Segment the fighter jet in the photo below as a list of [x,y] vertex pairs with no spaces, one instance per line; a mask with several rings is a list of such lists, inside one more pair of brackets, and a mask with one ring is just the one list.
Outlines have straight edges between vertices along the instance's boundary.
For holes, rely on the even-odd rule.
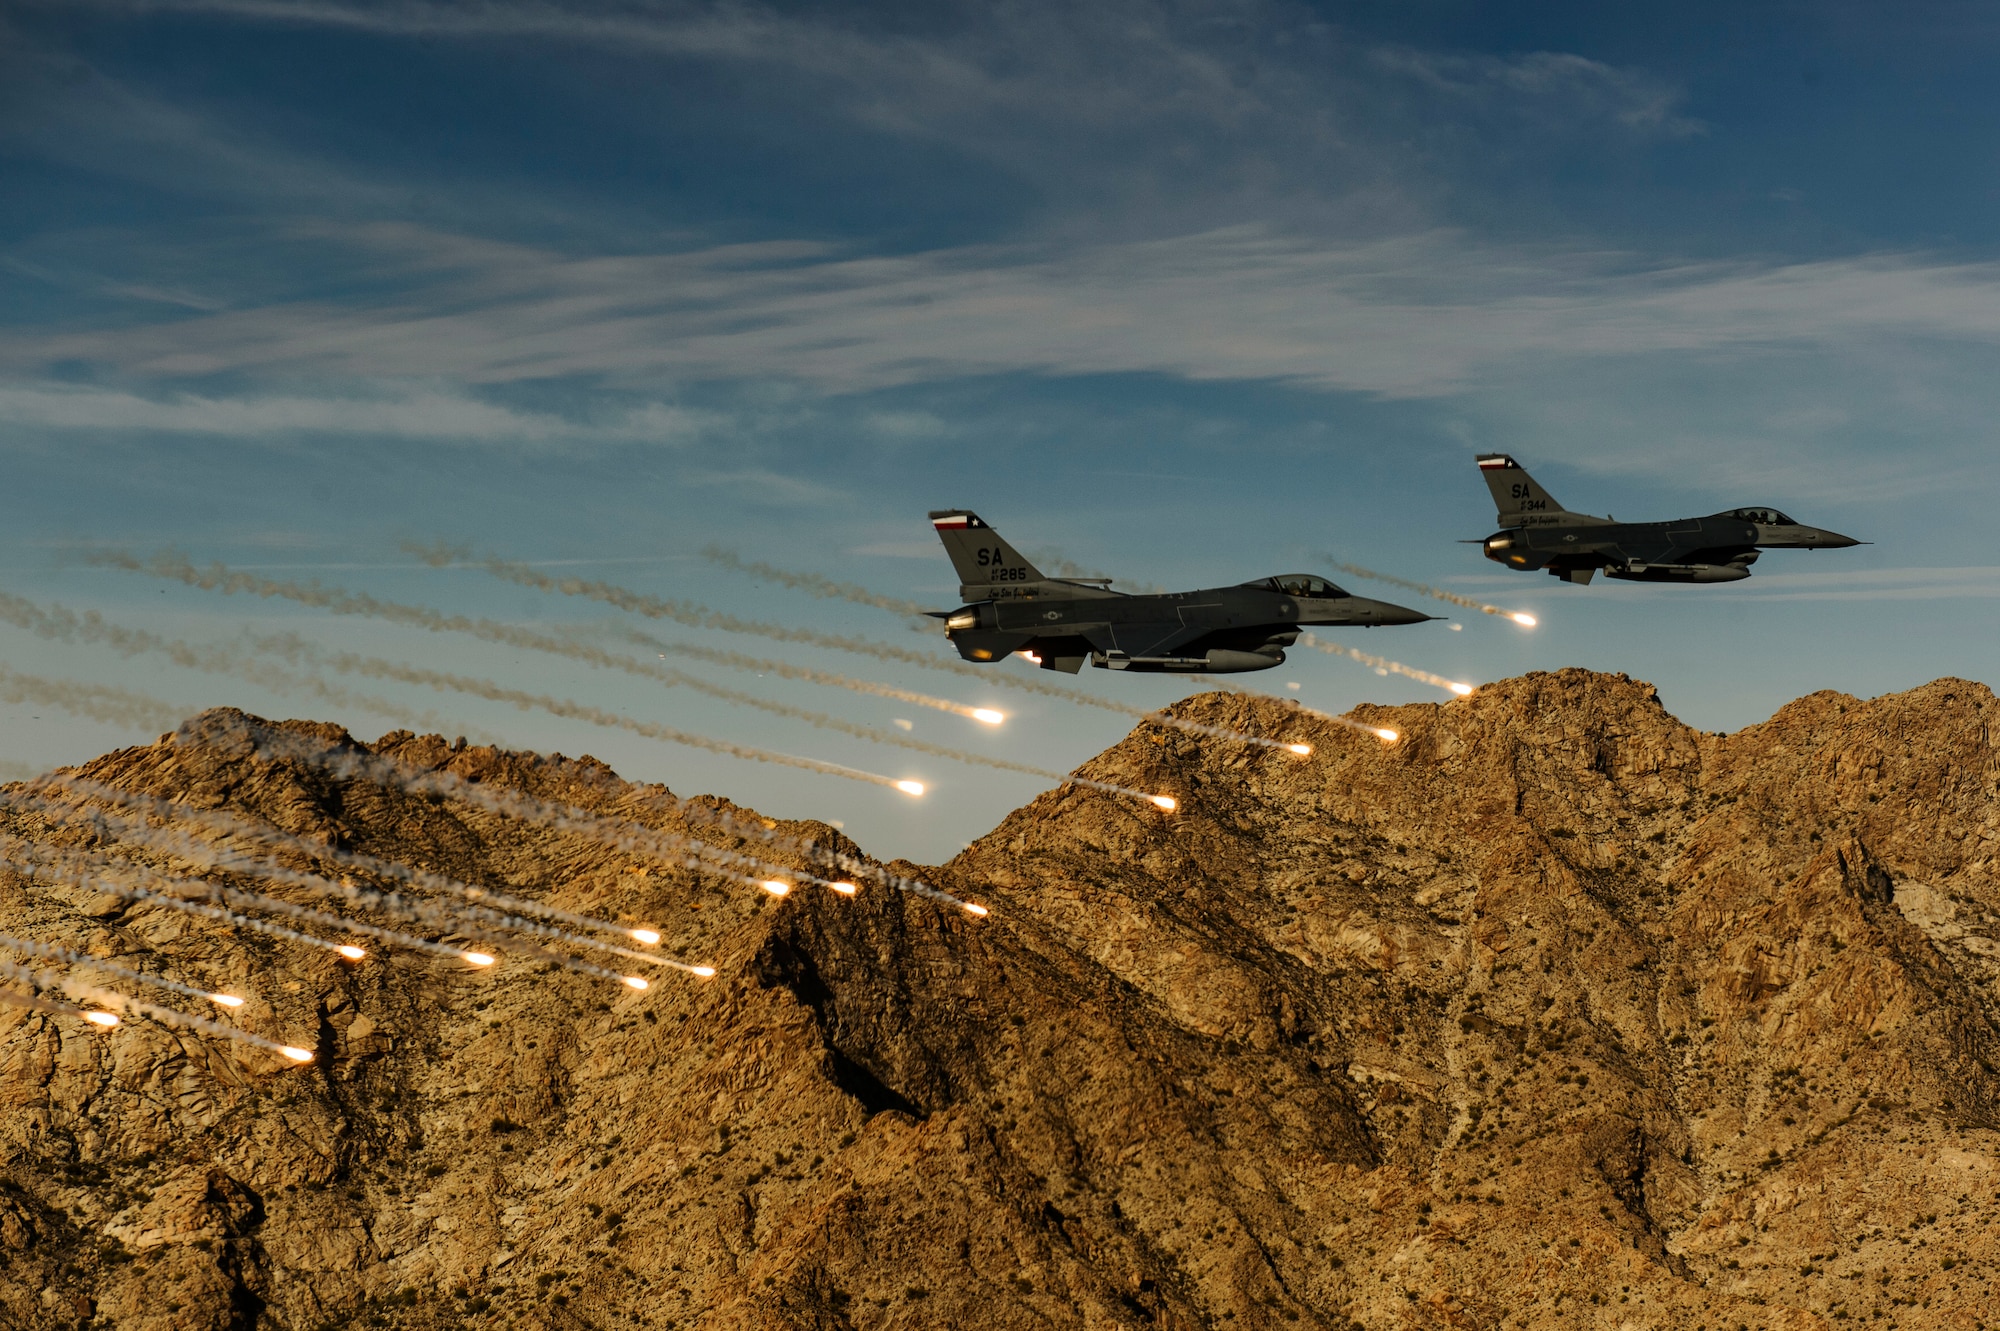
[[966,510],[946,510],[929,515],[960,578],[961,609],[931,614],[945,621],[946,634],[966,660],[989,663],[1018,653],[1045,669],[1077,674],[1086,660],[1098,668],[1136,672],[1233,673],[1270,669],[1284,662],[1285,652],[1305,626],[1416,624],[1434,617],[1396,605],[1354,596],[1322,578],[1308,574],[1280,575],[1234,586],[1180,593],[1136,595],[1111,590],[1108,579],[1048,577],[976,515]]
[[1845,548],[1864,543],[1852,538],[1802,524],[1771,507],[1740,508],[1708,516],[1664,522],[1630,523],[1565,510],[1510,455],[1482,453],[1476,460],[1496,503],[1501,530],[1482,541],[1485,557],[1513,569],[1545,571],[1574,584],[1587,585],[1600,568],[1610,578],[1647,582],[1718,583],[1746,579],[1762,548]]

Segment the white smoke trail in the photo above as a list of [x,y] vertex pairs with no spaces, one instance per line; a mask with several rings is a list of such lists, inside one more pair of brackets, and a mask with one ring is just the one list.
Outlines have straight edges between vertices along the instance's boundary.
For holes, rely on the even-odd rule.
[[[445,907],[424,899],[358,887],[352,882],[294,870],[267,854],[251,855],[214,846],[170,829],[153,829],[138,819],[91,811],[92,825],[113,824],[119,839],[143,844],[203,867],[242,873],[282,883],[453,933],[503,944],[509,951],[524,951],[577,972],[632,985],[634,977],[598,967],[523,941],[522,935],[681,970],[701,970],[658,955],[634,951],[473,902],[494,898],[484,890],[430,873],[317,845],[274,828],[128,793],[77,777],[62,777],[36,786],[44,790],[61,788],[172,819],[175,815],[217,831],[278,841],[308,855],[452,892],[470,903]],[[607,922],[575,917],[628,936],[636,932]]]
[[[201,868],[240,873],[295,887],[326,899],[338,898],[353,906],[378,911],[454,934],[501,944],[508,952],[525,953],[573,971],[643,989],[644,982],[523,940],[523,934],[684,970],[696,970],[669,959],[631,951],[501,912],[474,906],[445,907],[427,900],[359,887],[350,880],[334,880],[290,868],[268,856],[255,856],[216,846],[170,828],[151,828],[140,819],[99,810],[70,809],[36,797],[40,811],[62,822],[86,824],[104,835],[166,853]],[[396,931],[388,931],[344,917],[325,917],[344,921],[346,928],[369,933],[403,947],[412,947],[484,966],[493,960],[486,953],[442,945]],[[243,894],[231,904],[257,901],[262,909],[304,910],[278,899]],[[0,794],[0,802],[21,804]]]
[[1075,774],[1070,774],[1062,779],[1063,784],[1073,784],[1110,793],[1128,796],[1143,800],[1169,812],[1176,811],[1180,802],[1173,797],[1162,794],[1151,793],[1125,786]]
[[[1061,686],[1004,674],[872,641],[738,619],[694,603],[671,601],[599,581],[552,577],[528,565],[491,556],[476,559],[469,551],[407,543],[403,547],[437,568],[472,562],[498,578],[545,592],[591,599],[634,614],[705,628],[770,637],[779,640],[800,642],[964,675],[1019,691],[1037,694],[1231,740],[1283,748],[1287,745],[1241,733],[1182,720],[1160,710],[1134,707]],[[649,636],[633,634],[634,639],[656,647],[664,645]],[[898,742],[896,737],[871,735],[883,742]],[[999,765],[995,759],[983,765]],[[940,756],[959,756],[955,751]]]
[[[554,578],[526,564],[492,557],[475,557],[468,551],[406,542],[403,547],[437,568],[469,562],[502,579],[545,592],[591,599],[637,615],[707,628],[805,643],[960,674],[1010,688],[1237,741],[1283,748],[1284,744],[1241,733],[1184,721],[1160,710],[1134,707],[1061,686],[1005,674],[872,641],[744,620],[692,603],[666,600],[604,582],[570,578]],[[630,635],[650,646],[664,645],[647,635]],[[219,566],[203,578],[227,580]],[[882,736],[883,742],[896,742],[896,737]]]
[[[745,694],[677,671],[660,669],[575,641],[333,589],[265,580],[218,565],[203,571],[177,556],[162,554],[147,562],[118,551],[92,556],[97,563],[179,579],[205,589],[283,597],[341,613],[370,616],[445,632],[460,632],[638,674],[874,742],[992,769],[1061,780],[1047,769],[884,732],[825,714]],[[495,682],[341,652],[328,653],[295,635],[250,635],[255,648],[291,661],[481,697],[742,758],[785,764],[906,790],[904,781],[817,760],[702,738],[569,700],[510,689]],[[312,677],[257,666],[227,648],[206,648],[105,622],[93,612],[84,615],[0,594],[0,618],[55,640],[101,642],[128,655],[143,651],[159,652],[189,668],[240,675],[278,691],[311,691],[345,706],[367,707],[385,715],[400,715],[398,705],[371,696],[349,694]],[[646,634],[631,633],[637,643],[721,663],[839,687],[976,717],[986,711],[892,686],[730,652],[665,642]],[[1049,685],[1001,678],[994,682],[1226,740],[1295,751],[1291,745]],[[424,713],[416,722],[431,729],[445,725]]]
[[498,578],[548,593],[591,599],[640,616],[681,623],[687,626],[805,644],[968,677],[1023,692],[1056,698],[1086,706],[1101,706],[1104,702],[1092,695],[1041,680],[1005,675],[961,661],[870,640],[742,619],[694,603],[665,600],[607,583],[570,578],[553,578],[526,564],[489,557],[476,559],[467,551],[405,543],[404,548],[437,568],[469,563]]
[[[267,579],[219,565],[200,570],[180,556],[162,552],[146,562],[121,550],[93,554],[93,563],[172,578],[203,590],[283,598],[338,614],[368,617],[440,633],[457,633],[648,678],[671,687],[687,687],[741,705],[755,707],[878,740],[877,732],[743,693],[655,663],[616,654],[581,640],[488,619],[449,614],[425,607],[387,601],[345,589]],[[649,640],[647,645],[729,665],[907,702],[981,720],[980,709],[884,684],[723,652],[712,652]],[[226,653],[172,643],[141,631],[109,629],[134,644],[133,650],[173,650],[191,668],[242,672]],[[30,616],[73,631],[97,631],[97,640],[115,642],[94,614],[79,618],[63,608],[43,609],[25,601],[12,608],[0,597],[0,616],[30,627]]]
[[[836,881],[771,864],[734,851],[662,832],[630,819],[610,817],[565,804],[465,780],[449,772],[416,768],[380,754],[342,749],[244,718],[198,718],[175,735],[177,744],[242,745],[255,757],[300,762],[341,780],[359,780],[464,802],[500,815],[581,835],[617,850],[671,862],[685,853],[701,856],[700,872],[717,873],[716,864],[728,866],[721,874],[756,883],[777,873],[834,888]],[[733,835],[782,847],[844,872],[866,876],[897,889],[964,908],[967,903],[928,884],[808,840],[781,834],[772,826],[677,798],[662,790],[657,796],[690,822],[706,823]]]
[[[755,761],[775,763],[906,790],[908,782],[836,764],[707,738],[627,717],[573,701],[506,688],[492,681],[417,668],[343,652],[326,653],[294,635],[252,635],[249,640],[260,650],[345,671],[471,695],[641,734],[647,737]],[[49,636],[105,643],[125,652],[157,651],[200,670],[218,668],[241,674],[241,663],[220,649],[209,651],[144,631],[107,624],[93,616],[80,617],[59,607],[52,611],[0,593],[0,616]],[[286,679],[294,688],[311,683],[287,674]],[[53,681],[37,681],[56,691]],[[877,734],[856,726],[868,738]]]
[[908,616],[926,615],[927,607],[917,603],[871,591],[853,584],[841,583],[818,574],[783,570],[765,563],[745,561],[734,552],[712,544],[701,552],[704,558],[723,567],[810,594],[821,599],[841,599]]
[[1385,658],[1373,655],[1342,645],[1321,640],[1308,632],[1300,633],[1299,641],[1305,645],[1329,654],[1344,656],[1375,668],[1380,673],[1402,675],[1439,688],[1461,697],[1470,695],[1476,688],[1471,684],[1453,680]]
[[[634,718],[569,699],[512,688],[481,678],[431,670],[345,652],[325,652],[301,640],[263,637],[256,640],[268,650],[292,649],[307,657],[315,656],[331,669],[459,693],[615,729],[621,729],[640,736],[746,760],[774,764],[868,783],[921,795],[921,784],[912,792],[908,781],[819,759],[725,741]],[[871,737],[864,727],[854,727]]]
[[1323,553],[1318,557],[1336,569],[1360,577],[1393,585],[1464,608],[1507,619],[1524,627],[1533,628],[1538,622],[1535,616],[1522,612],[1510,611],[1484,602],[1423,583],[1375,571],[1339,560],[1330,554]]
[[650,932],[526,899],[503,894],[389,860],[321,844],[267,824],[215,810],[198,809],[152,796],[130,792],[66,772],[28,783],[31,790],[65,789],[168,821],[185,821],[220,834],[252,838],[383,878],[391,878],[424,889],[446,893],[480,905],[482,918],[507,918],[483,907],[491,906],[520,915],[532,915],[633,938]]
[[1245,694],[1281,704],[1286,707],[1319,720],[1371,736],[1386,743],[1393,744],[1401,739],[1399,732],[1391,728],[1379,727],[1311,707],[1295,699],[1283,698],[1243,688]]
[[241,1006],[244,1001],[241,997],[202,989],[161,976],[137,970],[53,944],[0,934],[0,948],[65,962],[76,967],[93,970],[231,1007]]
[[70,1016],[87,1020],[90,1014],[83,1009],[49,1000],[34,994],[19,994],[7,989],[0,989],[0,1003],[23,1008],[49,1015]]
[[[264,662],[256,662],[240,647],[220,646],[203,647],[143,630],[109,623],[95,612],[77,613],[61,605],[44,606],[0,592],[0,619],[53,642],[102,644],[127,657],[145,653],[159,654],[186,668],[209,673],[232,675],[277,693],[314,696],[341,707],[365,710],[425,729],[469,733],[426,711],[415,711],[378,696],[354,693],[314,677],[297,675]],[[170,729],[193,710],[114,690],[15,676],[15,680],[34,680],[33,697],[8,697],[9,701],[35,700],[77,711],[65,698],[113,695],[110,712],[85,711],[103,720],[128,721],[128,710],[117,694],[158,710],[133,713],[156,718],[170,712],[161,728]],[[11,673],[0,667],[0,696],[5,696],[4,677]]]
[[[830,762],[703,737],[569,699],[515,689],[487,679],[432,670],[346,652],[325,650],[293,635],[253,635],[251,640],[259,649],[345,673],[354,673],[474,696],[630,732],[648,738],[705,749],[735,757],[785,765],[885,786],[915,795],[923,794],[923,783],[873,773]],[[823,713],[755,697],[703,682],[701,691],[776,714],[878,743],[997,770],[1046,775],[1045,769],[877,730]]]
[[33,843],[0,834],[0,864],[29,876],[42,875],[84,890],[114,896],[133,902],[156,905],[326,951],[349,955],[347,946],[217,906],[101,879],[86,871],[71,872],[37,857],[38,848]]
[[192,710],[147,695],[116,688],[61,681],[20,673],[0,665],[0,701],[48,705],[95,720],[154,729],[171,729]]
[[744,670],[845,689],[853,692],[895,700],[992,724],[1005,718],[994,709],[981,708],[891,685],[731,651],[663,640],[635,630],[620,630],[620,636],[665,655],[671,653]]
[[[45,870],[87,890],[156,903],[185,911],[203,906],[200,897],[217,905],[190,911],[268,933],[283,929],[282,936],[340,953],[342,946],[238,913],[242,911],[263,911],[325,928],[374,939],[389,945],[465,962],[477,955],[415,936],[256,893],[250,893],[193,878],[165,874],[130,861],[117,861],[37,845],[21,838],[0,834],[0,861],[30,872]],[[0,794],[0,800],[21,808],[19,796]],[[120,874],[134,881],[119,882]]]
[[[58,972],[34,968],[0,960],[0,978],[27,985],[37,990],[54,989],[122,1013],[136,1013],[171,1027],[189,1030],[275,1052],[296,1063],[312,1061],[312,1050],[301,1046],[290,1045],[174,1009],[163,1007],[114,991],[93,986]],[[90,1020],[90,1013],[84,1011],[85,1020]]]

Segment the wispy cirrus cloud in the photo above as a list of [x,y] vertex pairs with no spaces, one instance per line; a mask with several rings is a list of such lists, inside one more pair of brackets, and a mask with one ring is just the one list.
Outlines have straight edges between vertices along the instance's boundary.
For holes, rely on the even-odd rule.
[[[1432,224],[1459,168],[1546,160],[1581,144],[1679,137],[1697,127],[1680,109],[1681,90],[1658,77],[1564,52],[1534,51],[1511,57],[1439,54],[1368,40],[1291,0],[1107,0],[1084,6],[1021,0],[890,9],[651,0],[491,0],[473,5],[414,0],[93,0],[95,8],[138,16],[204,16],[263,26],[319,28],[502,49],[527,44],[553,60],[581,51],[669,70],[728,69],[763,88],[755,114],[809,124],[815,137],[831,121],[871,135],[935,146],[1021,183],[1042,229],[1153,236],[1275,217],[1377,231]],[[284,174],[233,133],[200,146],[203,159],[239,154],[272,180]]]
[[259,439],[302,436],[371,436],[438,442],[471,441],[510,444],[547,444],[586,440],[685,443],[727,427],[730,417],[654,401],[580,420],[481,400],[458,390],[420,389],[369,396],[248,391],[230,395],[171,393],[149,395],[118,388],[42,383],[0,385],[0,416],[13,426],[99,433],[191,434],[215,438]]
[[[1195,380],[1266,380],[1395,398],[1453,395],[1551,361],[1590,362],[1673,354],[1864,350],[1876,341],[1930,339],[1984,345],[2000,339],[2000,264],[1887,255],[1796,264],[1645,264],[1628,255],[1495,246],[1450,231],[1349,245],[1246,228],[1085,248],[971,247],[901,256],[851,256],[823,244],[732,245],[671,254],[583,257],[400,226],[372,226],[343,234],[357,261],[404,277],[394,296],[363,301],[295,301],[96,331],[0,335],[0,364],[23,376],[54,362],[81,362],[157,380],[231,374],[498,383],[582,376],[635,388],[695,380],[785,379],[840,393],[978,375],[1164,374]],[[49,417],[85,408],[62,392],[39,390],[25,401]]]

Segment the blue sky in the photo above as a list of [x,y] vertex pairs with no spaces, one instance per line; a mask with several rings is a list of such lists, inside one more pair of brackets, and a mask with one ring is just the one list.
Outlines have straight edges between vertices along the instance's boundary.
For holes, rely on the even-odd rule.
[[[344,681],[381,701],[345,703],[0,628],[0,660],[17,672],[137,690],[171,703],[333,718],[367,737],[416,717],[523,746],[598,754],[627,775],[843,822],[875,852],[941,859],[1035,792],[1036,784],[574,664],[262,600],[220,597],[90,564],[93,548],[164,549],[508,621],[611,633],[605,608],[421,564],[404,543],[445,541],[743,614],[947,652],[891,614],[756,583],[700,557],[711,544],[947,608],[954,586],[923,513],[971,505],[1021,545],[1144,584],[1204,586],[1312,566],[1321,551],[1541,614],[1532,635],[1488,617],[1332,637],[1471,681],[1575,663],[1647,678],[1691,724],[1732,730],[1821,687],[1872,695],[1952,673],[1991,681],[2000,562],[1991,549],[2000,427],[2000,101],[1991,88],[2000,24],[1987,6],[1292,4],[731,5],[110,0],[0,6],[0,441],[6,461],[6,592],[209,645],[285,629],[334,647],[490,678],[701,733],[934,783],[925,801],[416,687]],[[1850,552],[1768,554],[1749,583],[1696,589],[1567,585],[1503,572],[1457,541],[1492,529],[1472,453],[1511,450],[1570,507],[1640,519],[1765,503],[1876,543]],[[715,681],[896,733],[1065,770],[1123,733],[1117,716],[1028,699],[1004,734],[815,685],[710,669]],[[153,732],[27,701],[0,706],[5,775],[76,760]],[[1299,650],[1285,668],[1241,681],[1330,708],[1439,698],[1426,686]],[[963,677],[656,624],[654,631],[979,702],[1015,699]],[[1152,704],[1193,686],[1087,672],[1080,688]]]

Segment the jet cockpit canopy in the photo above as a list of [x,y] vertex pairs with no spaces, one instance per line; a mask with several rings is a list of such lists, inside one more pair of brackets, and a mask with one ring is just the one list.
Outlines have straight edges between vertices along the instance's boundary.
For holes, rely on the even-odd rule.
[[1346,597],[1350,594],[1324,578],[1308,574],[1292,574],[1273,577],[1253,582],[1245,585],[1266,590],[1272,590],[1291,597],[1321,599]]
[[1795,521],[1778,510],[1767,508],[1745,508],[1730,512],[1728,516],[1738,520],[1766,526],[1793,526],[1798,525]]

